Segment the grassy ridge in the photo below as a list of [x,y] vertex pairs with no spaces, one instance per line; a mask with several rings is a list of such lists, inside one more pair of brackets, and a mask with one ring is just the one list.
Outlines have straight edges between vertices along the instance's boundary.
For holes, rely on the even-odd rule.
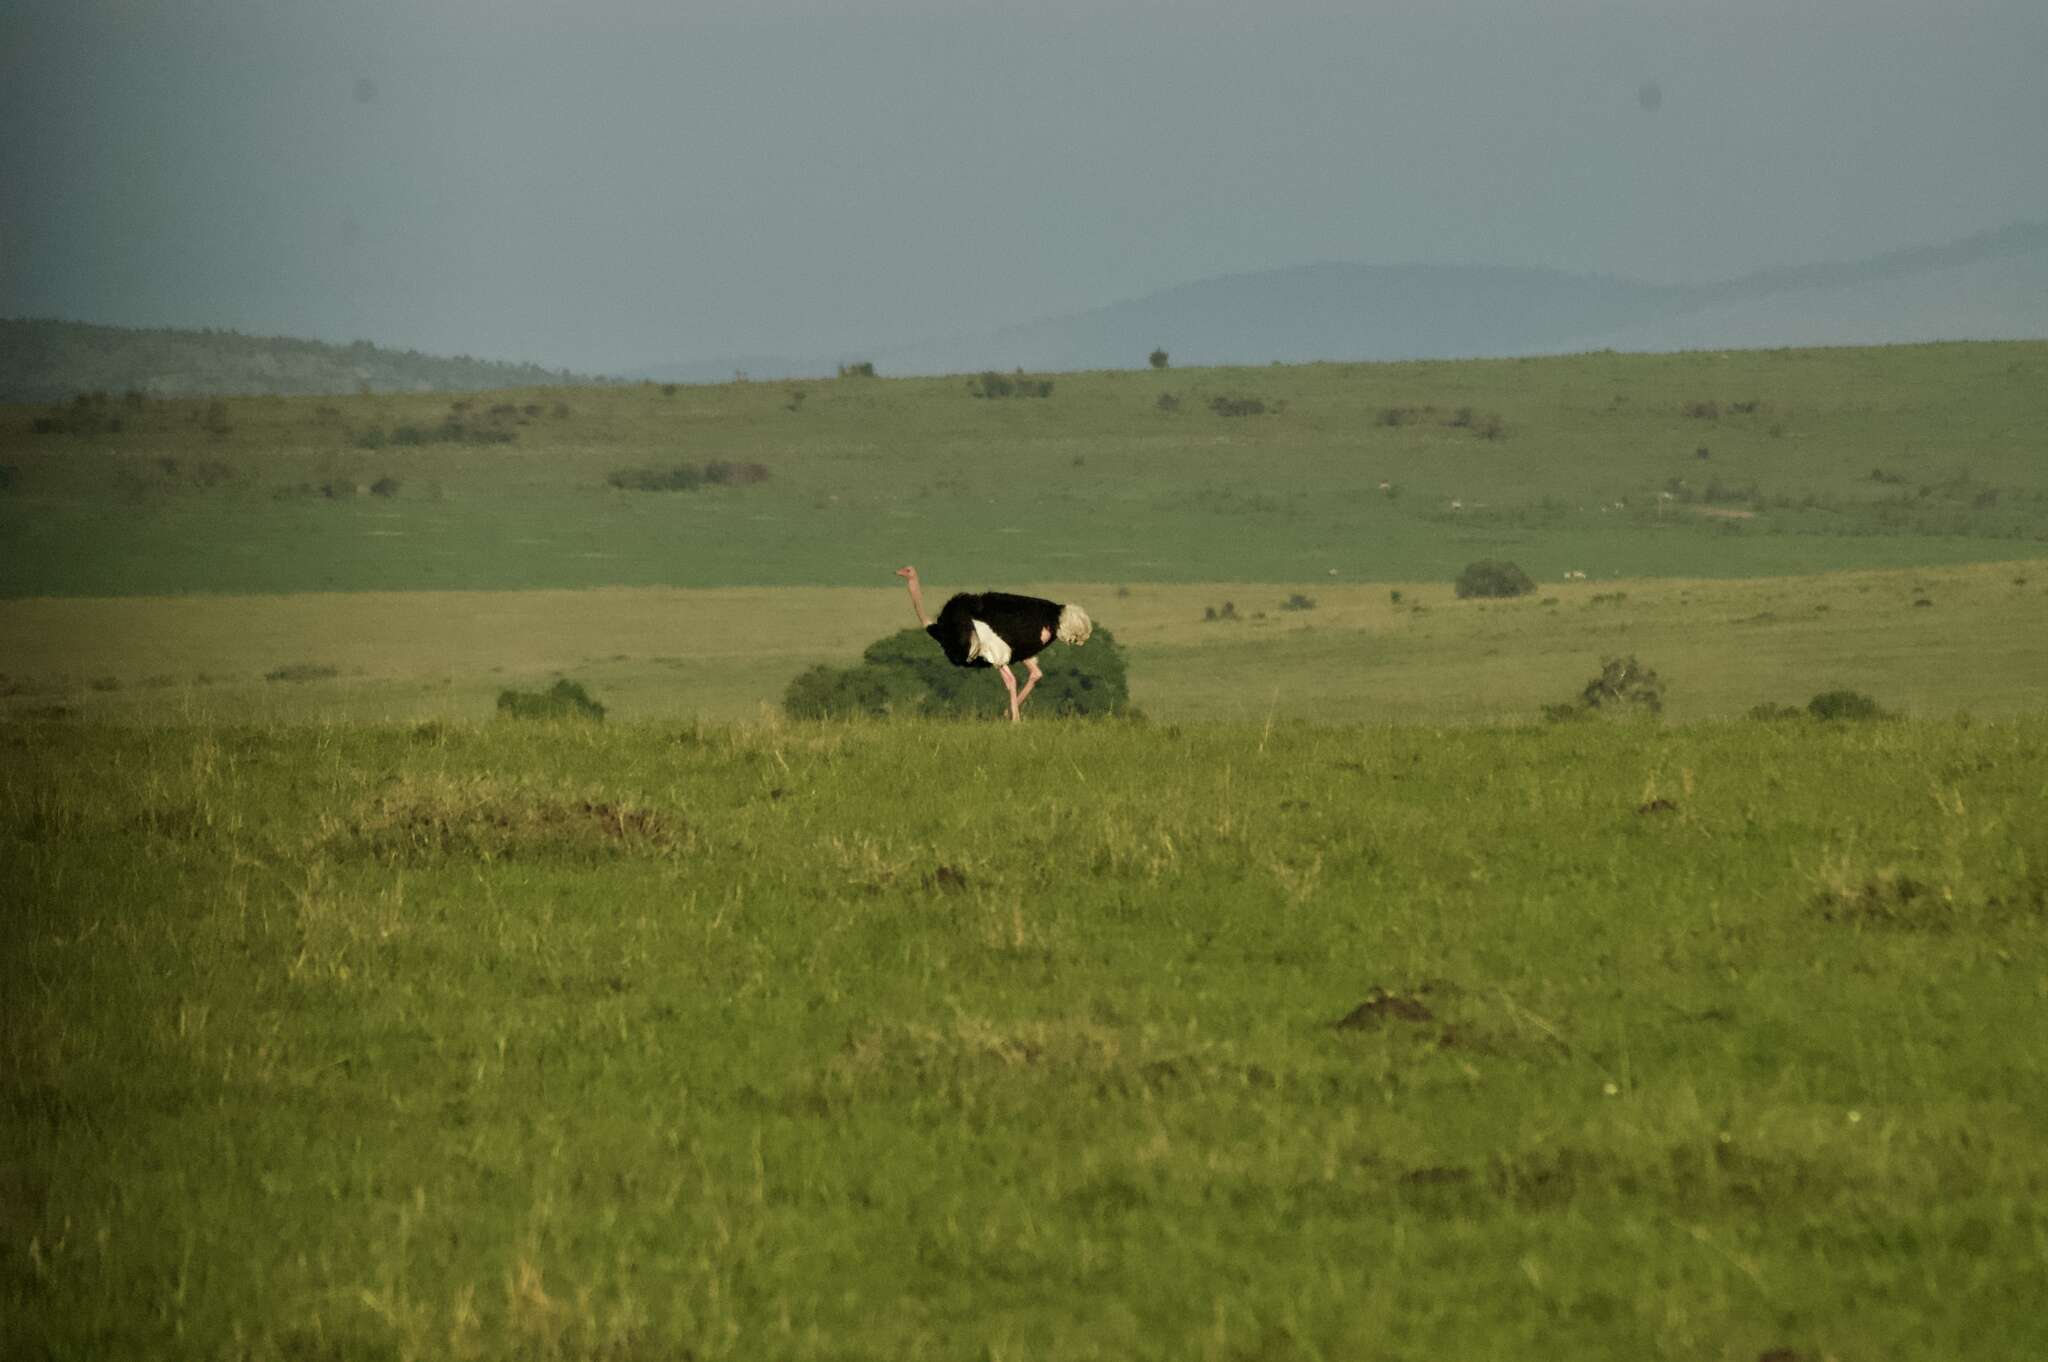
[[[1990,717],[2038,712],[2048,671],[2048,561],[1775,579],[1545,583],[1536,596],[1513,601],[1457,601],[1444,583],[1113,585],[1065,582],[1020,584],[1089,607],[1129,651],[1134,701],[1156,720],[1485,723],[1534,719],[1541,704],[1567,699],[1608,656],[1635,653],[1667,677],[1669,713],[1679,719],[1740,716],[1761,702],[1801,703],[1818,690],[1848,685],[1910,714]],[[0,680],[0,715],[63,709],[81,717],[146,723],[213,718],[335,722],[486,718],[500,689],[574,676],[622,718],[744,720],[777,703],[792,676],[818,662],[842,664],[911,617],[900,589],[877,587],[484,593],[309,594],[295,597],[0,601],[0,634],[11,641]],[[983,676],[991,714],[1002,708],[1000,682]],[[1283,609],[1290,596],[1314,602],[1313,610]]]
[[[693,388],[541,389],[459,398],[423,395],[117,404],[96,416],[18,407],[1,412],[0,596],[644,586],[863,585],[908,560],[945,579],[1144,582],[1450,579],[1475,557],[1511,556],[1534,575],[1731,577],[2026,557],[2048,538],[2048,344],[2003,344],[1059,375],[1046,398],[981,399],[968,379],[866,379]],[[684,492],[634,492],[609,485],[614,472],[719,462],[765,470],[767,481]]]
[[2008,1358],[2048,1353],[2039,1293],[2048,1061],[2034,1044],[2048,933],[2048,726],[2007,724],[1600,726],[1513,732],[1251,726],[905,726],[0,729],[0,931],[0,1341],[10,1355],[749,1357],[1674,1357]]

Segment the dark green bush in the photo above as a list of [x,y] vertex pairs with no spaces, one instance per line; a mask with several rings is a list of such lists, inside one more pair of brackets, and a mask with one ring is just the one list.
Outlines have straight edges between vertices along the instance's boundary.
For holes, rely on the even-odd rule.
[[547,691],[527,692],[507,688],[498,695],[496,707],[500,717],[523,719],[550,719],[585,718],[602,722],[607,708],[589,696],[581,684],[560,678]]
[[1245,417],[1263,415],[1268,409],[1263,400],[1251,397],[1216,396],[1209,401],[1210,410],[1219,416],[1232,417]]
[[339,676],[339,669],[333,665],[301,663],[282,666],[267,673],[265,679],[274,682],[303,682],[330,679]]
[[608,485],[623,490],[652,491],[682,491],[695,490],[705,481],[702,469],[690,464],[677,464],[666,468],[647,467],[614,470],[607,478]]
[[1887,717],[1885,712],[1872,697],[1849,689],[1835,689],[1814,695],[1808,702],[1806,713],[1822,720],[1867,720]]
[[1148,362],[1153,369],[1164,369],[1168,367],[1169,361],[1169,354],[1164,348],[1156,348],[1148,357]]
[[1472,597],[1509,598],[1534,593],[1536,586],[1532,579],[1516,564],[1502,560],[1480,560],[1466,566],[1455,582],[1455,595],[1461,599]]
[[1035,397],[1040,398],[1049,397],[1053,389],[1053,381],[1049,379],[1032,379],[1020,376],[1013,377],[994,371],[986,371],[974,379],[970,379],[967,386],[970,393],[979,398]]
[[610,486],[624,490],[649,491],[693,491],[707,485],[752,485],[768,480],[770,470],[758,462],[739,463],[714,459],[701,467],[685,463],[670,466],[618,469],[608,475],[607,481]]
[[[793,678],[784,696],[784,711],[793,718],[835,718],[895,715],[998,718],[1007,714],[1007,696],[991,669],[953,667],[924,629],[911,628],[881,639],[867,647],[859,664],[851,667],[816,666]],[[1126,716],[1130,714],[1125,656],[1109,631],[1098,626],[1083,647],[1057,645],[1038,658],[1045,674],[1025,705],[1031,716]]]

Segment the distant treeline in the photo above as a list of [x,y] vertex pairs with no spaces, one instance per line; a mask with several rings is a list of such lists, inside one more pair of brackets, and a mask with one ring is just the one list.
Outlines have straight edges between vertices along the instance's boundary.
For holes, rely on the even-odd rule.
[[381,348],[363,340],[346,345],[280,337],[255,337],[224,330],[140,329],[34,319],[0,319],[0,402],[52,402],[89,392],[121,393],[133,391],[160,396],[297,395],[422,391],[464,391],[590,383],[591,378],[529,364],[438,356]]

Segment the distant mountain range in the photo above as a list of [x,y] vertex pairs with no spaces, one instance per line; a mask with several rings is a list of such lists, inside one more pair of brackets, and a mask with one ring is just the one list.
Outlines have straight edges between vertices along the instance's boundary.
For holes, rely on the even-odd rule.
[[[1481,266],[1317,264],[1217,277],[1094,309],[977,335],[862,353],[885,376],[1011,369],[1056,371],[1142,367],[1153,348],[1166,348],[1176,366],[1508,356],[1610,349],[1637,351],[1895,343],[1950,339],[2048,339],[2048,223],[2024,223],[1941,246],[1913,248],[1851,263],[1778,269],[1706,286],[1665,286],[1547,270]],[[759,357],[651,367],[628,376],[682,382],[723,381],[740,371],[760,379],[827,376],[847,357]]]
[[[1645,285],[1612,277],[1494,266],[1315,264],[1211,278],[1094,309],[975,335],[841,356],[755,356],[652,366],[620,376],[627,380],[691,382],[830,376],[842,362],[869,361],[885,376],[1009,370],[1060,371],[1143,367],[1152,349],[1165,348],[1177,366],[1511,356],[1600,350],[1653,351],[2048,337],[2048,223],[2023,223],[1944,245],[1907,249],[1856,262],[1773,270],[1722,283],[1694,286]],[[456,391],[614,381],[526,364],[431,356],[358,342],[346,345],[209,330],[138,329],[44,320],[0,320],[0,401],[43,403],[82,392],[139,390],[158,395],[325,394],[361,391]]]
[[362,391],[467,391],[597,381],[529,364],[431,356],[358,342],[344,345],[279,337],[254,337],[226,330],[138,329],[46,320],[0,320],[0,402],[60,401],[82,392],[122,393],[132,389],[159,396],[269,394],[336,394]]

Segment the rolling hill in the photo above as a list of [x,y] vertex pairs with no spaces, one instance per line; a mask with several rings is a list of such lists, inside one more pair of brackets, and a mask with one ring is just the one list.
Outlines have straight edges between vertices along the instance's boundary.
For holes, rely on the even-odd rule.
[[[1139,367],[1156,346],[1169,350],[1175,366],[1502,357],[1612,349],[1639,352],[2048,337],[2048,223],[2025,223],[1941,245],[1910,248],[1859,261],[1778,269],[1708,285],[1670,286],[1549,270],[1485,266],[1319,263],[1211,278],[1098,308],[989,332],[863,354],[885,373],[907,375],[1015,369],[1065,371]],[[829,375],[840,357],[753,358],[647,368],[633,376],[695,382],[725,381],[739,369],[758,379]]]
[[231,331],[164,328],[140,329],[37,319],[0,319],[0,402],[60,401],[79,393],[136,391],[159,397],[234,395],[321,395],[366,392],[468,391],[593,381],[530,364],[435,356],[380,347],[364,341],[343,345],[281,337],[255,337]]

